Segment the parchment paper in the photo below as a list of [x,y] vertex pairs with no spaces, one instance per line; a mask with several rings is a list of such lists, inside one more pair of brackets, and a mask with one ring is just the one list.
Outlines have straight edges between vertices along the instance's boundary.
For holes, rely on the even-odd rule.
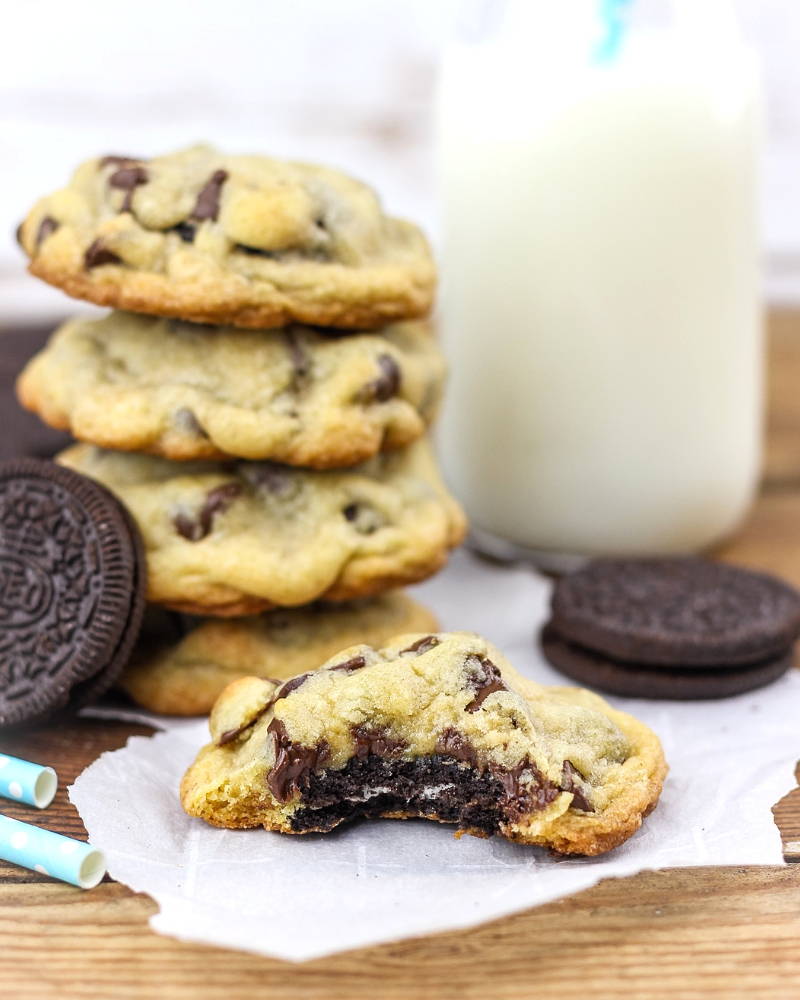
[[[650,725],[660,735],[671,770],[659,806],[630,842],[598,859],[554,860],[544,851],[495,839],[454,838],[451,828],[425,821],[365,821],[327,834],[293,837],[262,831],[221,831],[183,814],[176,794],[181,776],[208,737],[206,723],[158,719],[145,713],[136,716],[166,729],[152,738],[133,737],[124,749],[101,756],[69,789],[94,844],[106,853],[110,875],[134,889],[151,895],[161,907],[150,923],[156,931],[182,939],[236,948],[297,961],[399,938],[469,926],[573,894],[607,877],[628,875],[644,869],[700,865],[781,865],[781,842],[770,808],[795,785],[793,771],[800,752],[800,671],[792,670],[785,678],[753,694],[725,700],[688,703],[608,699]],[[416,596],[439,614],[443,628],[476,630],[500,647],[521,672],[544,683],[566,683],[539,655],[533,636],[547,613],[550,583],[530,569],[498,567],[459,551],[443,574],[416,589]]]

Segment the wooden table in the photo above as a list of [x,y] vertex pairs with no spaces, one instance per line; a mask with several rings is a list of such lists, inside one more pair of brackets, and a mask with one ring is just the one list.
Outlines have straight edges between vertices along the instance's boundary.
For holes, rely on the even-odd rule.
[[[373,948],[297,965],[175,941],[150,932],[146,919],[157,910],[151,900],[107,879],[94,891],[84,892],[0,862],[0,941],[3,951],[0,998],[197,998],[269,997],[275,1000],[425,1000],[429,998],[508,1000],[591,997],[595,1000],[630,998],[768,997],[772,1000],[800,998],[800,864],[779,868],[707,868],[665,871],[605,882],[577,896],[473,929]],[[720,557],[780,573],[800,587],[800,313],[771,316],[768,455],[764,489],[742,533],[719,552]],[[86,837],[82,824],[63,788],[103,751],[121,747],[129,735],[149,731],[129,724],[83,720],[2,740],[1,750],[57,766],[63,783],[54,805],[43,814],[3,801],[5,813],[75,836]],[[775,810],[787,860],[800,861],[800,792],[797,788]]]

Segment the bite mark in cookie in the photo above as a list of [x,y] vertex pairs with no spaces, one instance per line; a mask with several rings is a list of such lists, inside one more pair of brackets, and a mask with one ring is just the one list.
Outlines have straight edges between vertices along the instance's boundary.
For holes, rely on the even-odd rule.
[[[181,796],[185,810],[216,825],[233,828],[259,826],[288,833],[327,832],[340,823],[359,817],[423,817],[457,825],[457,831],[483,836],[497,834],[520,842],[547,846],[562,853],[600,854],[633,834],[657,800],[666,768],[657,738],[640,723],[583,690],[544,688],[518,676],[497,650],[470,633],[439,633],[397,637],[384,649],[345,650],[309,676],[287,698],[270,700],[263,713],[254,719],[248,685],[259,698],[263,682],[245,678],[221,696],[210,721],[214,742],[203,750],[182,781]],[[239,703],[246,726],[234,742],[218,745],[219,719],[234,720]],[[482,689],[503,682],[473,711],[467,711],[475,695],[479,664]],[[337,670],[355,657],[365,660],[357,671]]]

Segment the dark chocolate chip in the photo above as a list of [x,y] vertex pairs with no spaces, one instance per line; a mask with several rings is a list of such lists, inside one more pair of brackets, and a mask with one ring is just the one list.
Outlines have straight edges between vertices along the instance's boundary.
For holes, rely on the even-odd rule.
[[352,503],[343,509],[343,514],[347,521],[353,524],[355,530],[362,534],[368,535],[379,529],[385,521],[376,509],[365,503]]
[[311,675],[310,671],[290,679],[284,683],[274,700],[277,701],[285,698],[290,694],[300,688]]
[[403,650],[400,655],[404,655],[414,653],[417,655],[421,655],[440,644],[441,640],[436,635],[429,635],[420,639],[409,647]]
[[401,756],[407,745],[405,740],[392,738],[385,731],[369,729],[361,725],[361,727],[353,727],[352,732],[354,743],[354,754],[359,760],[363,760],[370,755],[374,755],[385,758],[392,758]]
[[130,157],[115,155],[109,155],[104,157],[100,160],[99,167],[101,169],[107,166],[112,165],[118,167],[131,166],[145,162],[142,158]]
[[193,243],[196,233],[197,227],[187,220],[176,225],[172,230],[178,234],[182,241],[189,243]]
[[364,403],[385,402],[397,395],[399,391],[401,382],[401,371],[396,361],[389,355],[378,356],[377,362],[380,369],[380,376],[366,385],[359,393],[357,397],[358,402]]
[[145,168],[138,166],[123,167],[119,169],[109,177],[108,183],[113,187],[127,191],[148,182],[149,176]]
[[477,754],[471,743],[460,733],[456,729],[448,728],[442,734],[437,743],[437,753],[447,756],[466,763],[473,767],[477,766]]
[[60,224],[54,219],[48,216],[41,221],[36,238],[36,246],[37,248],[53,233],[58,229]]
[[148,173],[142,166],[126,166],[117,170],[109,179],[109,186],[126,191],[120,211],[125,212],[131,208],[133,194],[137,186],[147,183],[149,179]]
[[234,740],[252,724],[250,723],[246,724],[248,725],[225,731],[221,734],[217,741],[217,745],[220,746],[226,745]]
[[90,269],[108,264],[116,264],[122,262],[120,257],[105,246],[101,238],[97,238],[85,252],[84,260],[86,268]]
[[229,176],[225,170],[217,170],[199,194],[191,218],[198,221],[208,220],[215,221],[218,216],[220,195],[222,186]]
[[311,369],[311,361],[305,352],[297,331],[290,328],[285,331],[285,340],[289,354],[292,368],[291,390],[297,394],[307,388]]
[[175,423],[181,430],[199,437],[208,438],[209,436],[198,420],[193,411],[187,408],[181,408],[175,414]]
[[573,798],[570,807],[578,811],[587,812],[595,812],[594,808],[584,789],[583,777],[569,760],[564,760],[562,771],[561,791],[572,792]]
[[366,661],[364,656],[359,655],[348,660],[343,663],[334,666],[329,669],[332,671],[339,671],[349,673],[353,672],[366,666]]
[[465,711],[473,713],[479,710],[487,696],[494,692],[509,690],[503,681],[498,668],[487,658],[473,654],[470,654],[465,664],[469,674],[469,686],[476,692],[476,696],[466,707]]
[[284,724],[279,719],[273,719],[267,729],[272,738],[275,751],[275,763],[267,776],[267,787],[280,804],[286,804],[296,792],[300,792],[307,787],[311,774],[329,759],[329,746],[323,741],[318,747],[307,747],[291,741],[288,737]]
[[242,470],[252,484],[270,494],[277,496],[289,494],[293,496],[297,494],[300,484],[296,477],[286,467],[267,461],[249,462],[242,465]]
[[235,249],[243,252],[251,256],[257,256],[271,259],[275,259],[279,256],[276,252],[247,246],[243,244],[236,244]]
[[203,506],[195,521],[181,513],[174,518],[173,522],[178,533],[188,540],[194,542],[199,541],[206,537],[212,529],[214,516],[227,508],[231,501],[237,497],[242,491],[242,485],[236,482],[221,485],[210,491],[207,495]]

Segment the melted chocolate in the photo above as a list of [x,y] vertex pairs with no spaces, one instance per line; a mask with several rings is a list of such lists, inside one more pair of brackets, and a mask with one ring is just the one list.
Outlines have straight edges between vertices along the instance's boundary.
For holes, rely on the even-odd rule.
[[[248,729],[252,727],[266,712],[272,708],[277,698],[273,695],[262,708],[257,711],[251,718],[238,727],[224,732],[219,737],[217,741],[219,747],[231,742]],[[276,686],[276,688],[280,686],[282,681],[265,677],[263,679]],[[278,698],[283,697],[282,693]]]
[[400,655],[404,655],[413,653],[417,655],[421,655],[440,644],[439,638],[434,635],[429,635],[414,643],[409,647],[402,651]]
[[329,747],[324,741],[317,747],[307,747],[293,742],[288,738],[285,727],[279,719],[273,719],[268,728],[275,750],[275,763],[268,774],[266,781],[268,789],[281,804],[288,802],[296,792],[302,792],[307,789],[314,772],[329,759]]
[[582,775],[568,759],[563,762],[561,790],[573,793],[573,798],[570,808],[584,812],[595,812],[594,808],[585,791]]
[[455,729],[447,728],[442,734],[437,744],[437,752],[444,755],[466,763],[473,767],[477,767],[477,753],[469,741]]
[[86,251],[84,257],[85,268],[89,269],[108,264],[114,264],[122,262],[121,258],[115,253],[106,247],[101,238],[97,238]]
[[[489,770],[502,786],[503,792],[501,807],[505,815],[514,821],[518,821],[524,814],[542,810],[559,796],[561,790],[544,777],[535,765],[524,759],[510,771],[490,764]],[[525,771],[530,771],[532,775],[531,783],[527,786],[520,783],[520,778]]]
[[377,360],[380,371],[379,377],[366,385],[358,394],[358,401],[362,403],[385,402],[397,395],[401,382],[401,371],[395,360],[389,355],[380,355]]
[[384,731],[368,729],[362,726],[352,728],[355,757],[362,761],[372,754],[384,758],[392,758],[401,756],[407,745],[405,740],[392,738]]
[[466,707],[466,711],[473,713],[479,710],[488,695],[495,692],[509,690],[503,681],[498,668],[487,658],[472,654],[467,658],[466,666],[470,673],[470,687],[476,692],[476,696]]
[[219,737],[217,741],[217,746],[223,746],[235,740],[238,736],[252,725],[263,713],[259,713],[254,719],[239,727],[223,732]]
[[225,170],[217,170],[199,194],[191,218],[198,221],[210,220],[216,221],[219,209],[219,200],[222,186],[229,176]]
[[[41,221],[36,238],[36,247],[38,248],[44,241],[49,236],[59,228],[59,223],[51,217],[47,216]],[[19,229],[18,231],[18,239],[19,237]]]
[[240,494],[242,489],[241,484],[237,483],[228,483],[215,488],[208,493],[203,506],[199,513],[196,521],[181,513],[175,516],[173,523],[179,534],[190,541],[199,541],[206,537],[212,529],[214,516],[226,509],[230,502]]
[[348,660],[340,664],[334,666],[329,669],[332,671],[339,671],[349,673],[353,672],[366,666],[366,661],[364,656],[359,655]]

